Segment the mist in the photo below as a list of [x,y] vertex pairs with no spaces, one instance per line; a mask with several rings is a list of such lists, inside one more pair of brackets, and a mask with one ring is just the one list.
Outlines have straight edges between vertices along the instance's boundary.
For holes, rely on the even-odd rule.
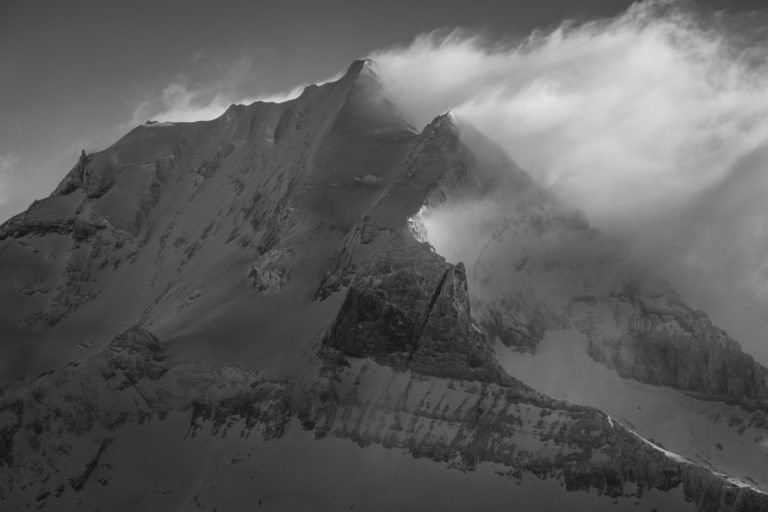
[[[129,129],[150,120],[161,122],[190,122],[215,119],[222,115],[231,104],[250,104],[258,101],[279,103],[291,100],[301,95],[308,83],[301,84],[286,91],[253,95],[248,95],[241,91],[241,87],[232,87],[235,83],[246,82],[241,71],[209,83],[192,85],[182,80],[175,81],[167,85],[160,95],[145,100],[135,107],[130,120],[124,124],[124,129]],[[319,85],[339,79],[342,74],[338,74],[314,83]]]
[[[689,3],[670,1],[639,1],[616,18],[578,23],[567,21],[554,29],[538,31],[517,40],[493,41],[485,35],[460,30],[435,32],[417,37],[410,45],[378,51],[371,56],[386,93],[409,123],[420,128],[441,112],[451,111],[496,142],[541,185],[565,202],[585,212],[592,226],[623,242],[628,252],[670,280],[691,306],[704,310],[764,364],[768,363],[768,214],[764,198],[768,196],[768,45],[764,12],[741,17],[704,11]],[[475,258],[478,239],[461,234],[484,232],[463,227],[491,224],[503,209],[483,203],[450,205],[425,217],[435,243],[450,259]]]

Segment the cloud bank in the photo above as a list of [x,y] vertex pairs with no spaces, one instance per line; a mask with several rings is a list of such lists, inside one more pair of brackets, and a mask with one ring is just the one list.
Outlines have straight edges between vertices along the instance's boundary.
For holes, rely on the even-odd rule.
[[[628,241],[634,252],[667,275],[693,306],[702,308],[764,362],[768,363],[768,208],[768,38],[765,12],[740,15],[705,12],[686,2],[650,0],[636,3],[616,18],[579,23],[567,22],[552,30],[534,32],[522,40],[499,42],[460,30],[421,35],[408,46],[377,51],[371,56],[388,95],[411,124],[422,126],[440,113],[451,110],[501,145],[522,168],[568,203],[586,212],[593,225]],[[449,226],[432,226],[460,245],[462,236],[450,237]],[[455,255],[472,253],[471,247],[454,247]],[[469,208],[466,215],[477,220],[477,208]]]
[[385,50],[372,55],[387,92],[409,121],[420,127],[442,111],[453,110],[503,146],[521,166],[585,210],[593,221],[602,225],[663,214],[723,179],[738,160],[768,140],[768,66],[764,59],[766,42],[733,37],[732,21],[720,15],[698,13],[682,2],[647,1],[635,4],[618,18],[581,24],[565,23],[550,32],[535,32],[520,43],[495,43],[460,30],[420,36],[408,47]]

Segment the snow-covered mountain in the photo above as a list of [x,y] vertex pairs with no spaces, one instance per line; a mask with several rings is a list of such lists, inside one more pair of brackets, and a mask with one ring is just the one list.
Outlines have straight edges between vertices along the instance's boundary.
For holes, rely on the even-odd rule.
[[365,61],[356,61],[339,81],[308,88],[295,101],[232,106],[217,120],[192,123],[150,123],[136,128],[106,151],[83,155],[53,193],[0,227],[0,329],[3,334],[0,409],[0,509],[34,508],[46,510],[467,510],[768,510],[766,369],[742,352],[738,345],[614,242],[592,229],[585,216],[562,205],[479,132],[451,114],[440,115],[420,132],[405,123],[383,95],[380,82]]

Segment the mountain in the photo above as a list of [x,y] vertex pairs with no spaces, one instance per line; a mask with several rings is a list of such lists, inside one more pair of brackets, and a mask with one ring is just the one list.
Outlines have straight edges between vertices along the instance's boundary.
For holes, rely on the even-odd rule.
[[0,227],[0,325],[4,334],[0,409],[0,503],[4,509],[91,510],[366,510],[417,509],[636,510],[768,511],[764,458],[766,371],[702,313],[689,309],[673,290],[535,182],[484,135],[451,114],[440,115],[420,132],[407,125],[386,98],[371,63],[357,60],[337,82],[308,87],[295,101],[232,106],[217,120],[192,123],[146,123],[103,152],[83,155],[54,192]]

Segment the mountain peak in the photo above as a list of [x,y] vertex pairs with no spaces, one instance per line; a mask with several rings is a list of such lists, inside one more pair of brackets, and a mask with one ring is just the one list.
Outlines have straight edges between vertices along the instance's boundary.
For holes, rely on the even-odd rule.
[[[174,124],[154,123],[135,129],[107,150],[82,156],[54,193],[0,227],[0,350],[0,386],[10,385],[0,400],[0,465],[9,467],[0,480],[2,509],[30,506],[69,509],[81,502],[92,508],[113,496],[138,497],[143,508],[168,509],[147,499],[190,499],[200,508],[214,509],[220,498],[209,478],[266,475],[287,467],[286,475],[319,455],[323,436],[354,441],[347,446],[363,455],[371,444],[417,455],[423,471],[441,464],[469,471],[484,461],[508,468],[482,478],[510,478],[511,502],[531,500],[524,494],[548,484],[559,511],[566,499],[608,504],[625,511],[663,495],[677,511],[693,501],[700,510],[727,511],[707,504],[739,502],[740,510],[764,510],[767,500],[748,487],[739,488],[711,467],[767,484],[762,443],[768,434],[768,371],[740,353],[737,345],[703,316],[671,299],[631,286],[603,286],[602,275],[621,280],[625,265],[581,218],[556,203],[490,139],[451,110],[435,117],[419,134],[406,124],[388,98],[373,61],[358,59],[334,82],[309,87],[291,101],[233,105],[217,120]],[[550,379],[548,353],[557,333],[563,334],[563,367],[575,376]],[[274,439],[268,450],[297,465],[264,463],[261,439]],[[676,408],[684,414],[674,425],[656,421]],[[299,437],[308,436],[300,452],[279,452]],[[149,459],[159,470],[140,482]],[[216,450],[193,450],[227,438]],[[256,491],[272,500],[267,483]],[[702,405],[685,392],[702,394]]]
[[371,59],[356,59],[348,66],[346,70],[335,83],[354,83],[364,77],[378,81],[378,77],[371,68]]
[[373,61],[367,58],[362,59],[356,59],[352,61],[348,68],[347,74],[358,74],[364,71],[370,71],[370,67]]

